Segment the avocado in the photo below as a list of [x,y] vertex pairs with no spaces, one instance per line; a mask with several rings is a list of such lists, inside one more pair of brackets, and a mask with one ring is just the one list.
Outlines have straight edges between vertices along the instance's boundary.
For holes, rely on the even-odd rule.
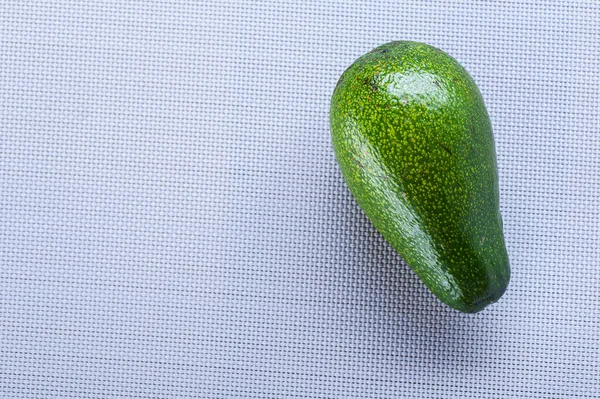
[[510,277],[509,261],[503,235],[503,228],[499,205],[499,194],[495,148],[491,124],[482,96],[471,76],[455,59],[437,48],[419,42],[395,41],[380,46],[356,60],[340,77],[331,99],[330,122],[334,152],[344,178],[354,198],[375,227],[437,297],[452,308],[467,313],[474,313],[497,301],[506,290]]

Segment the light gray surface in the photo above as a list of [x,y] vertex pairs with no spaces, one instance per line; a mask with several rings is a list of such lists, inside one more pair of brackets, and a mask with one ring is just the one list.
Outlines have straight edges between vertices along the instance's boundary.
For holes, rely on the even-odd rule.
[[[594,1],[556,2],[517,1],[503,2],[345,2],[288,0],[224,2],[2,1],[0,11],[0,397],[5,398],[559,398],[600,398],[600,105],[600,3]],[[513,269],[512,285],[501,302],[476,315],[462,315],[437,302],[367,221],[347,191],[333,157],[328,128],[328,102],[337,78],[354,59],[381,43],[401,39],[425,41],[454,55],[478,81],[492,119],[497,145],[505,232]]]

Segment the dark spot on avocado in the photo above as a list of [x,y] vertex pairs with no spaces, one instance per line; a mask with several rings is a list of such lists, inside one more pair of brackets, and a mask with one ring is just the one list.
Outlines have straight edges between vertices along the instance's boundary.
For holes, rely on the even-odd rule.
[[440,142],[438,143],[441,148],[450,155],[453,155],[452,151],[444,144]]
[[377,92],[379,88],[377,83],[376,78],[372,77],[374,78],[365,78],[363,81],[364,84],[369,87],[372,92]]
[[365,166],[356,158],[354,157],[356,156],[352,156],[351,159],[359,168],[364,170],[365,168]]
[[380,47],[378,48],[376,48],[369,53],[374,54],[378,54],[376,53],[384,54],[389,52],[389,49]]

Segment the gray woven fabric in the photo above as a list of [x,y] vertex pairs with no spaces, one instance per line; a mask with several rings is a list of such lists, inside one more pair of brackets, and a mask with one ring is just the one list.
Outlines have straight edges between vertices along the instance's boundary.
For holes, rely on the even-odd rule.
[[[501,2],[447,1],[186,1],[4,1],[0,5],[0,398],[600,398],[600,5],[597,1],[545,2],[521,0]],[[512,265],[512,284],[502,300],[478,315],[463,315],[439,303],[373,228],[347,191],[331,151],[328,121],[329,99],[338,77],[358,56],[382,43],[402,39],[423,41],[441,48],[459,60],[479,83],[495,128],[506,238]]]

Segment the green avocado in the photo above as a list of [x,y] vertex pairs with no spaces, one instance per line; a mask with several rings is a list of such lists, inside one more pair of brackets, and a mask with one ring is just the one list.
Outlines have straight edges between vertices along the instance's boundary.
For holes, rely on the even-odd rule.
[[330,119],[334,151],[346,183],[359,205],[377,229],[427,286],[442,302],[462,312],[474,313],[497,301],[506,290],[510,276],[509,260],[504,241],[501,215],[499,211],[499,194],[495,148],[491,124],[481,95],[473,79],[455,59],[438,49],[425,44],[407,41],[395,41],[378,47],[356,60],[339,79],[331,100]]

